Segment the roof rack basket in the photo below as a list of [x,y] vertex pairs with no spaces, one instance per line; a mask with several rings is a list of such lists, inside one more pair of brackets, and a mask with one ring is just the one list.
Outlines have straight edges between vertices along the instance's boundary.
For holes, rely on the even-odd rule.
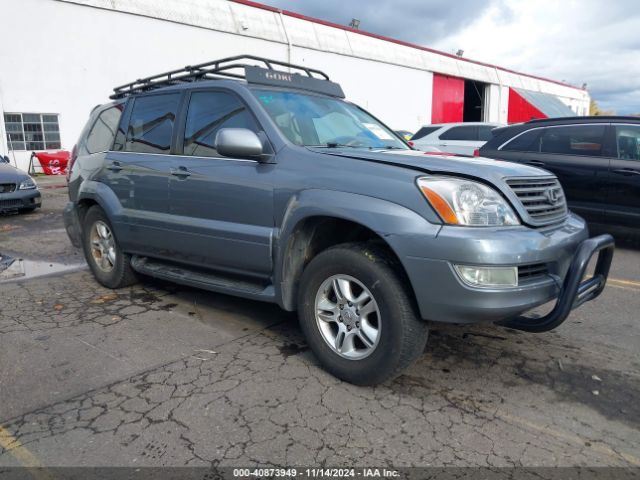
[[[177,84],[223,78],[230,78],[245,79],[246,75],[244,71],[246,67],[258,67],[274,70],[274,65],[297,71],[292,73],[303,74],[313,79],[330,81],[328,75],[322,71],[302,66],[251,55],[239,55],[191,66],[185,66],[184,68],[163,73],[140,79],[130,83],[114,88],[114,93],[109,98],[118,99],[131,95]],[[252,64],[242,63],[250,60]]]

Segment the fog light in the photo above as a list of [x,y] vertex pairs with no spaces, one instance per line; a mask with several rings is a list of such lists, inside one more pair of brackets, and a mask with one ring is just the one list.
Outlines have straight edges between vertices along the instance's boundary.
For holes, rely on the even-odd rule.
[[518,287],[518,271],[517,267],[487,267],[471,266],[455,265],[455,269],[464,283],[474,287],[495,288]]

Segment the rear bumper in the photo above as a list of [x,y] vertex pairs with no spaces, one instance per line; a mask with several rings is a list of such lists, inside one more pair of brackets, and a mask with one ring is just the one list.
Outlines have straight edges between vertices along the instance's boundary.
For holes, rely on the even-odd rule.
[[75,247],[80,248],[82,245],[82,234],[79,216],[77,207],[74,202],[68,202],[63,211],[63,218],[66,232],[71,242]]
[[[494,229],[454,227],[443,227],[436,238],[422,239],[420,249],[432,253],[428,259],[414,254],[417,250],[415,240],[409,247],[413,254],[401,256],[415,294],[421,315],[426,320],[454,323],[507,322],[516,320],[525,312],[552,300],[559,299],[564,306],[557,316],[566,318],[572,307],[581,304],[576,298],[575,288],[581,291],[587,286],[580,287],[585,262],[594,254],[603,249],[612,254],[613,245],[608,238],[587,239],[588,233],[584,221],[576,216],[570,214],[565,223],[550,231],[543,231],[522,227],[510,229]],[[454,264],[490,266],[514,266],[543,265],[547,272],[532,278],[521,278],[517,287],[503,288],[478,288],[465,285],[454,270]],[[599,294],[602,290],[607,275],[602,275],[597,285],[588,285]],[[527,329],[527,322],[510,325],[516,328]],[[606,258],[601,261],[604,270],[604,265],[611,260]],[[596,297],[590,294],[585,296],[585,301]]]
[[37,189],[32,189],[30,190],[17,190],[13,192],[0,194],[0,212],[7,211],[13,211],[23,209],[31,209],[41,207],[41,192]]

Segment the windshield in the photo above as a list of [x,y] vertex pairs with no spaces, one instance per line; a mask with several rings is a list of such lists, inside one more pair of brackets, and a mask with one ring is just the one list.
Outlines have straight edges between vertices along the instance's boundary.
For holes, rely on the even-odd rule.
[[361,109],[349,103],[336,99],[291,92],[263,90],[255,90],[254,93],[280,130],[291,142],[301,146],[371,148],[396,149],[409,149],[406,145],[390,130]]

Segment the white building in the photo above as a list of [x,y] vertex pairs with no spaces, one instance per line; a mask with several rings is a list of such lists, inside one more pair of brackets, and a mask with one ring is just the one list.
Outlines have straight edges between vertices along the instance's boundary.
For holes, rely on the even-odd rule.
[[92,108],[107,101],[114,87],[142,77],[188,65],[239,54],[252,54],[318,68],[342,85],[348,99],[361,105],[393,128],[415,130],[427,123],[480,120],[499,122],[523,121],[535,117],[568,114],[587,115],[590,97],[585,90],[561,83],[458,57],[418,46],[243,0],[0,0],[1,30],[4,41],[0,47],[0,141],[0,154],[8,153],[22,169],[27,167],[31,150],[72,148]]

